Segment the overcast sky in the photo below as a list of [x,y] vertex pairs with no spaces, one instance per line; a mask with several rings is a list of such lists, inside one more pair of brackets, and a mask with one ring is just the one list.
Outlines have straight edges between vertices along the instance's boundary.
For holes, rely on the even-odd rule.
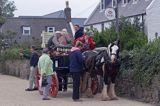
[[[17,8],[18,9],[14,12],[15,14],[15,16],[40,16],[51,13],[56,11],[63,10],[65,7],[65,1],[67,0],[11,0],[9,1],[14,1]],[[71,7],[72,11],[72,17],[83,17],[87,18],[98,4],[100,0],[68,0],[69,2],[69,6]]]

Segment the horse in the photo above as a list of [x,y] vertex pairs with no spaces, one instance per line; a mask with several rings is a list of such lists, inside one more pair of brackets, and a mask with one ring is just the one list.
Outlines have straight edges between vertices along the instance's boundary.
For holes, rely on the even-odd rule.
[[[83,80],[82,85],[83,85],[82,90],[83,93],[86,89],[87,88],[88,93],[91,93],[91,79],[97,77],[97,75],[99,75],[103,78],[103,82],[102,99],[103,101],[110,100],[116,100],[118,99],[115,92],[115,83],[116,77],[120,67],[119,54],[119,41],[115,41],[115,42],[109,44],[108,47],[95,48],[94,50],[87,51],[83,52],[83,55],[85,59],[84,62],[85,69],[85,73],[82,79]],[[86,84],[88,80],[88,85],[86,85]],[[110,82],[109,80],[110,78]],[[91,94],[90,96],[92,96]]]

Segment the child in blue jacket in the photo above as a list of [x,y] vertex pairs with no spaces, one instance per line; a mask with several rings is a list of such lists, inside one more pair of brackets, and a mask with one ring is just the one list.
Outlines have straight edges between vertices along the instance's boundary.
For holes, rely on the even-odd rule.
[[73,90],[72,99],[75,101],[79,101],[79,94],[80,80],[80,75],[83,68],[83,59],[81,50],[82,48],[82,44],[81,42],[77,42],[74,48],[73,46],[71,49],[71,52],[69,56],[70,60],[70,73],[72,74],[73,82]]

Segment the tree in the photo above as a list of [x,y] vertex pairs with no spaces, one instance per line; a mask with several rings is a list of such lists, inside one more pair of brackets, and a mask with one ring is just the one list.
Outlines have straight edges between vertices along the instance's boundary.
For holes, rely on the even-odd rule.
[[14,12],[16,10],[16,6],[14,5],[14,1],[2,0],[1,0],[0,7],[1,7],[0,11],[1,9],[1,14],[0,12],[1,16],[8,17],[13,17],[14,15],[13,11]]
[[[131,23],[130,20],[122,17],[119,22],[119,30],[120,38],[119,38],[121,45],[121,50],[133,50],[135,48],[140,48],[144,46],[147,42],[147,37],[141,29],[141,24],[139,20],[139,18],[135,17],[134,22],[134,24]],[[97,47],[103,46],[107,46],[110,43],[116,40],[117,40],[116,28],[115,27],[115,22],[112,22],[112,23],[110,28],[106,28],[104,31],[100,32],[95,32],[93,37]]]
[[6,16],[7,17],[13,17],[14,15],[14,13],[12,13],[16,10],[16,6],[14,5],[14,1],[2,0],[0,0],[0,27],[4,24]]

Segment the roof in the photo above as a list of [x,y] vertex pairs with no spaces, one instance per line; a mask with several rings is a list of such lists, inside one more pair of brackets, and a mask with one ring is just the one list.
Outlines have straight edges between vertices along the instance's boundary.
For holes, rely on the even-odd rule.
[[[28,18],[24,17],[18,18],[20,17],[15,17],[13,18],[7,18],[6,22],[2,27],[2,29],[4,32],[8,30],[12,31],[17,33],[16,39],[23,41],[27,39],[25,38],[28,38],[28,36],[22,36],[22,32],[21,28],[24,26],[30,26],[31,28],[31,33],[32,33],[30,37],[41,38],[40,36],[42,31],[47,29],[45,28],[48,27],[55,27],[56,32],[58,30],[63,30],[61,29],[66,28],[70,35],[72,35],[71,29],[69,25],[66,21],[65,19],[61,18],[36,18],[36,19],[32,17]],[[18,38],[20,37],[21,39]]]
[[[58,18],[60,18],[65,19],[65,15],[63,10],[61,10],[48,14],[41,16],[22,16],[16,17],[22,19],[22,18],[25,19],[23,18],[28,19],[28,18],[31,19],[29,18],[36,19],[46,19],[53,18],[51,19],[55,18],[53,19]],[[84,25],[84,21],[85,23],[86,18],[72,18],[72,20],[71,20],[73,24],[77,24],[83,27]]]
[[61,11],[57,11],[49,14],[44,15],[43,17],[50,18],[65,18],[64,11],[63,10],[59,10]]
[[85,23],[86,18],[72,18],[71,20],[74,25],[77,24],[82,27],[84,26],[84,21]]
[[[119,13],[119,19],[121,16],[128,17],[137,15],[144,14],[146,13],[146,9],[151,2],[153,0],[140,0],[135,4],[134,5],[132,0],[129,0],[129,4],[128,2],[127,5],[123,6],[122,4],[122,0],[121,0],[118,5]],[[105,16],[105,10],[101,11],[103,10],[100,10],[100,2],[98,5],[92,13],[85,23],[85,25],[90,25],[102,22],[109,21]],[[112,7],[112,0],[108,0],[108,2],[106,2],[106,8]]]
[[[59,10],[61,11],[57,11],[43,16],[43,17],[48,18],[65,18],[65,15],[63,10]],[[73,24],[77,24],[81,26],[84,26],[84,21],[85,23],[86,18],[72,18],[71,20]]]

